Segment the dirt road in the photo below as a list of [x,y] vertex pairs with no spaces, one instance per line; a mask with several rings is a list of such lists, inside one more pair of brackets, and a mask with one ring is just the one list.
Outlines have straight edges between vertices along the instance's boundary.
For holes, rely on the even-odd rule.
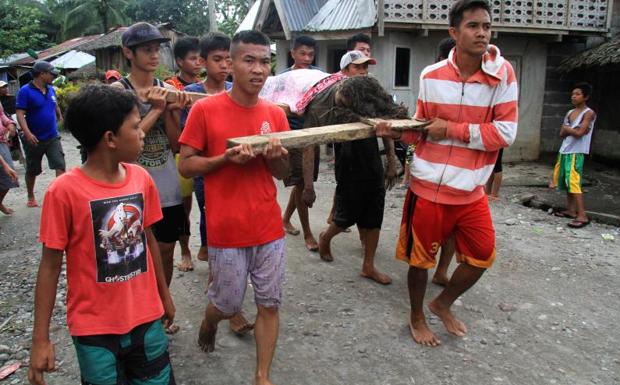
[[[444,344],[437,348],[424,348],[413,343],[407,327],[408,305],[405,265],[393,258],[394,249],[405,190],[388,192],[383,229],[377,257],[378,266],[393,277],[393,285],[381,286],[359,276],[361,256],[357,231],[337,236],[332,247],[336,260],[331,264],[320,261],[317,254],[306,251],[302,236],[287,236],[287,278],[281,315],[281,331],[272,373],[274,383],[280,385],[325,385],[348,384],[386,385],[440,384],[620,384],[620,336],[617,325],[620,303],[620,235],[617,228],[595,223],[581,230],[569,230],[563,220],[513,202],[512,198],[528,190],[518,186],[506,186],[501,201],[491,204],[497,235],[497,261],[473,289],[456,302],[455,310],[470,327],[468,337],[458,338],[447,335],[438,319],[428,316],[431,327],[438,332]],[[0,217],[0,365],[19,360],[24,366],[3,382],[9,384],[25,384],[32,325],[33,286],[41,248],[36,239],[40,210],[25,208],[25,191],[24,187],[9,192],[6,203],[17,210],[13,217]],[[215,353],[203,354],[196,345],[197,330],[206,301],[204,293],[208,265],[198,262],[194,272],[174,274],[172,286],[181,331],[170,339],[172,359],[178,384],[249,384],[253,374],[255,351],[253,336],[239,338],[231,334],[224,323],[220,329]],[[66,330],[62,300],[66,288],[62,282],[52,328],[60,369],[47,377],[50,384],[76,384],[80,379],[71,339]],[[324,228],[335,185],[329,163],[324,162],[317,186],[318,203],[311,211],[311,223],[317,235]],[[79,160],[73,139],[66,136],[63,141],[69,165],[77,165]],[[53,173],[47,170],[35,189],[40,200]],[[252,290],[248,290],[245,308],[252,319],[255,313]],[[284,205],[290,192],[279,185],[279,200]],[[426,298],[436,295],[441,288],[430,284]],[[194,209],[192,227],[197,235],[197,217]],[[601,234],[612,235],[616,240],[605,240]],[[23,168],[20,164],[18,170],[23,181]]]

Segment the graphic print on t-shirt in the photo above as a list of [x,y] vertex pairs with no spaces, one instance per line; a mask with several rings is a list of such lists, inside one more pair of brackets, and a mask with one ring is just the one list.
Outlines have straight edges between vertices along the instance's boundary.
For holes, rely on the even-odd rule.
[[90,202],[91,214],[93,224],[97,266],[97,282],[115,283],[129,280],[147,271],[146,240],[143,227],[143,215],[144,201],[142,193],[103,199]]

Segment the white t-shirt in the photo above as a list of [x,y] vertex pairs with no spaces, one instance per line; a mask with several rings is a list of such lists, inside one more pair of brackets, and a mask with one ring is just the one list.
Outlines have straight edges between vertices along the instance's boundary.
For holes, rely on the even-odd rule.
[[[589,154],[592,134],[594,125],[596,119],[596,115],[593,111],[593,117],[589,125],[589,129],[587,133],[579,138],[571,135],[564,138],[559,152],[562,154],[572,154],[576,153]],[[566,115],[563,124],[569,126],[574,129],[580,126],[586,113],[592,110],[587,106],[577,117],[574,121],[570,122],[570,116],[574,109],[570,110]]]

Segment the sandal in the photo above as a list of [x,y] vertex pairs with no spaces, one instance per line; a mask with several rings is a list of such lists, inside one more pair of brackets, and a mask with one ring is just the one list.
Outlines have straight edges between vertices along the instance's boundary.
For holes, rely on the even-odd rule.
[[553,213],[554,216],[564,218],[576,219],[577,217],[576,215],[572,215],[570,214],[566,211],[557,211]]
[[27,207],[34,208],[34,207],[38,207],[38,204],[35,198],[31,198],[33,199],[28,199],[27,203]]
[[575,219],[570,222],[567,225],[572,228],[582,228],[589,224],[590,223],[590,219],[588,219],[585,221]]

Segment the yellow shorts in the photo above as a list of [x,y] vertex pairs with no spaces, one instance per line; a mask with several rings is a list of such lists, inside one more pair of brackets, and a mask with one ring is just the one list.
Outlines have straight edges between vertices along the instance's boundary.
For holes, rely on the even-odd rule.
[[[193,189],[193,178],[185,178],[179,174],[179,179],[181,191],[181,195],[183,199],[184,198],[191,197]],[[177,168],[178,170],[179,158],[179,154],[175,154],[175,159]]]

